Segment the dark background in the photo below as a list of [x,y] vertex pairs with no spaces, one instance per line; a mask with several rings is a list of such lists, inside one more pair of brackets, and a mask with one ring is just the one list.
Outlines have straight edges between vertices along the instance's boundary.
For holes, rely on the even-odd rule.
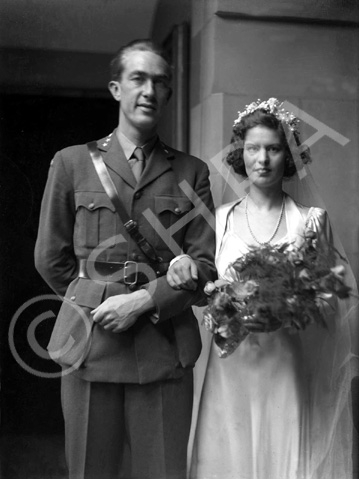
[[[52,293],[35,270],[33,259],[41,201],[50,162],[56,151],[68,146],[102,138],[110,133],[116,127],[118,116],[118,103],[109,98],[92,98],[9,94],[0,96],[1,119],[0,128],[0,229],[1,233],[0,252],[1,290],[0,316],[1,392],[2,454],[2,479],[53,478],[64,477],[63,439],[63,423],[60,400],[60,379],[42,377],[25,370],[16,360],[10,349],[8,334],[11,319],[27,300]],[[30,347],[26,336],[29,325],[38,316],[49,311],[56,315],[60,303],[55,300],[39,301],[22,311],[14,331],[14,345],[22,360],[35,371],[42,373],[55,373],[60,369],[50,360],[39,357]],[[36,340],[45,349],[55,320],[50,318],[41,322],[36,329]]]

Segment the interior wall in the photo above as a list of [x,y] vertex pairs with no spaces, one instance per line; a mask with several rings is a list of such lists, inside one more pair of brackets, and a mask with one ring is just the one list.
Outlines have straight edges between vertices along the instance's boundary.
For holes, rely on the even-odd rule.
[[87,0],[52,0],[1,0],[0,8],[0,91],[7,93],[60,95],[67,96],[99,96],[111,98],[106,86],[109,80],[109,64],[111,57],[121,46],[134,39],[148,37],[152,27],[153,19],[158,0],[125,0],[117,1]]
[[[234,198],[228,187],[223,195],[225,181],[213,164],[217,154],[229,144],[233,122],[237,115],[247,104],[259,98],[266,99],[273,96],[291,103],[332,130],[329,134],[315,141],[311,147],[313,162],[310,169],[323,197],[327,210],[337,226],[339,235],[357,275],[359,271],[359,194],[358,190],[359,170],[358,118],[359,114],[358,73],[359,48],[357,20],[359,5],[350,2],[350,8],[343,9],[334,2],[328,2],[326,9],[318,4],[314,4],[314,8],[305,9],[296,2],[286,2],[284,12],[280,2],[265,2],[211,1],[194,0],[192,11],[191,57],[201,60],[192,64],[190,108],[191,116],[191,151],[208,162],[212,171],[213,191],[217,205]],[[302,120],[301,127],[303,141],[311,137],[317,130]],[[346,138],[341,144],[333,131]]]
[[0,44],[2,48],[30,48],[42,50],[90,52],[107,54],[115,51],[123,44],[135,38],[142,38],[147,36],[152,24],[152,19],[158,0],[105,0],[51,0],[0,0]]
[[190,22],[191,18],[191,4],[191,0],[158,0],[156,11],[154,15],[153,20],[151,35],[154,40],[159,43],[162,43],[171,32],[174,26],[186,22]]

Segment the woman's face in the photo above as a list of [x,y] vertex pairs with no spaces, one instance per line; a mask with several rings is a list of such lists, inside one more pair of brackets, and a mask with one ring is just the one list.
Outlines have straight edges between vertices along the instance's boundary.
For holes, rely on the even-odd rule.
[[259,125],[248,130],[245,137],[243,155],[246,171],[250,182],[259,187],[266,188],[273,186],[281,185],[284,173],[286,152],[281,140],[279,133],[275,130]]

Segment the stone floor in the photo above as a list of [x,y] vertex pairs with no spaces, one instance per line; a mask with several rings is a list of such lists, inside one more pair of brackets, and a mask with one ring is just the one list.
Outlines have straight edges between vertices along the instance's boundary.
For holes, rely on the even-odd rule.
[[[41,435],[30,434],[24,435],[8,434],[2,436],[0,440],[0,479],[68,479],[64,453],[64,439],[62,435],[43,434]],[[358,452],[354,460],[355,468],[353,479],[359,479],[358,462]],[[358,444],[354,447],[357,448]]]

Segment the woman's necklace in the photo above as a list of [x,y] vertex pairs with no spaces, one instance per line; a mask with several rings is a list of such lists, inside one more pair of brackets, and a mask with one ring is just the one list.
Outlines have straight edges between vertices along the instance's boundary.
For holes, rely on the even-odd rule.
[[245,215],[248,228],[251,235],[254,240],[259,244],[263,246],[271,242],[277,233],[282,220],[283,215],[285,207],[285,202],[284,195],[282,201],[282,205],[278,221],[275,228],[273,233],[269,239],[267,241],[263,242],[259,241],[254,234],[250,226],[248,215],[248,198],[249,194],[246,195],[245,208]]

